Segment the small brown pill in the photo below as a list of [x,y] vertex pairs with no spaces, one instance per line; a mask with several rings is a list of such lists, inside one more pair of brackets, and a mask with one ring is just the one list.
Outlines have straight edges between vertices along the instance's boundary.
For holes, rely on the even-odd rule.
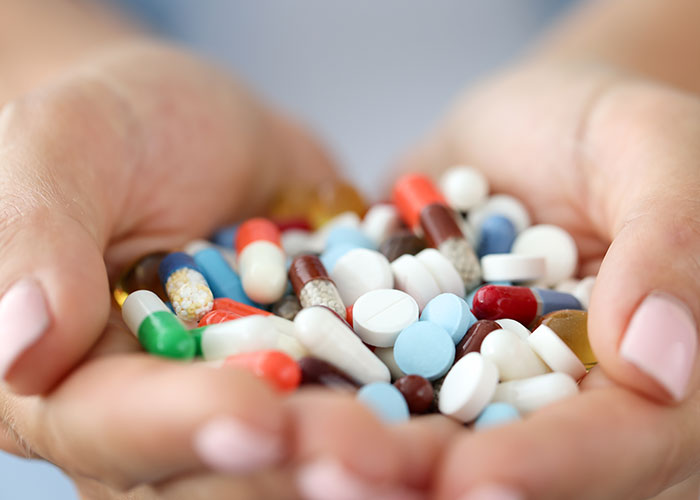
[[456,349],[455,362],[465,355],[471,352],[478,352],[485,337],[493,331],[502,328],[499,324],[494,321],[488,320],[479,320],[470,327],[461,341],[457,344]]
[[391,262],[395,260],[399,257],[405,254],[415,255],[427,247],[425,242],[410,231],[408,230],[400,230],[391,235],[388,239],[381,244],[379,251]]
[[331,364],[318,358],[307,356],[300,359],[298,362],[302,374],[301,385],[322,385],[332,389],[350,392],[355,392],[360,385],[342,371]]
[[394,382],[394,386],[402,393],[407,403],[411,413],[419,414],[427,412],[432,406],[434,398],[434,393],[432,385],[428,380],[421,376],[417,375],[407,375],[400,378]]

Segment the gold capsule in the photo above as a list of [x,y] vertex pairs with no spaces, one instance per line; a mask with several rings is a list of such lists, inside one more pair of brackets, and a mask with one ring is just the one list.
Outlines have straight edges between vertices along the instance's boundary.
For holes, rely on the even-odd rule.
[[350,211],[357,213],[361,218],[367,210],[367,205],[362,195],[349,183],[342,181],[334,181],[321,184],[316,191],[310,203],[310,211],[308,215],[308,219],[314,228],[318,228],[339,214]]
[[117,304],[121,307],[129,294],[138,290],[149,290],[157,294],[160,299],[167,303],[168,300],[158,275],[158,269],[162,260],[167,254],[167,252],[156,252],[145,256],[140,259],[125,271],[117,281],[113,288],[112,293]]
[[540,323],[546,325],[554,331],[580,359],[587,369],[589,369],[597,364],[597,360],[591,348],[588,337],[587,328],[587,312],[579,310],[560,310],[548,314],[542,317]]

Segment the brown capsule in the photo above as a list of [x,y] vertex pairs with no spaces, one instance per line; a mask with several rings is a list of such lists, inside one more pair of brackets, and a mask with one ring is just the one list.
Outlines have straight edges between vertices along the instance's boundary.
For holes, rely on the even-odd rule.
[[394,382],[394,386],[402,393],[407,403],[411,413],[419,414],[427,412],[432,406],[434,398],[434,393],[432,385],[428,380],[421,376],[413,374],[404,376]]
[[158,271],[161,261],[169,252],[158,252],[147,255],[140,259],[124,272],[113,287],[113,297],[120,307],[128,295],[133,292],[139,290],[149,290],[157,294],[164,302],[169,301],[167,297],[158,274]]
[[494,321],[488,320],[479,320],[470,327],[461,341],[457,344],[456,349],[455,362],[470,352],[478,352],[485,337],[493,331],[502,328],[499,324]]
[[425,242],[410,231],[408,230],[401,230],[394,233],[380,245],[379,251],[391,262],[395,260],[399,257],[405,254],[415,255],[427,247]]
[[302,375],[301,385],[322,385],[333,389],[345,391],[354,392],[358,389],[359,384],[342,371],[331,364],[318,358],[307,356],[300,359],[298,362]]
[[560,310],[548,314],[542,317],[539,322],[551,328],[567,345],[572,350],[585,366],[588,370],[597,364],[597,360],[591,348],[588,337],[587,330],[587,312],[579,310]]
[[427,242],[433,247],[438,248],[442,243],[451,238],[463,238],[463,234],[455,220],[455,213],[448,207],[441,203],[434,203],[423,208],[420,214],[420,223],[425,235]]
[[317,279],[331,280],[323,264],[317,256],[309,254],[305,254],[295,257],[290,266],[289,273],[289,277],[295,293],[298,297],[306,284]]
[[290,266],[289,275],[293,288],[300,302],[302,307],[324,306],[332,310],[342,318],[346,319],[346,308],[334,283],[330,278],[324,266],[317,256],[307,254],[296,257]]

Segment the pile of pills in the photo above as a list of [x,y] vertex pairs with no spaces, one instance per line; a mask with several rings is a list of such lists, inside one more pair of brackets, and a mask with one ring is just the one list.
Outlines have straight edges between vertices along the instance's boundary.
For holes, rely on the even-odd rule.
[[[385,421],[398,422],[417,414],[437,411],[480,429],[507,422],[578,392],[578,383],[596,362],[587,339],[587,308],[594,278],[574,279],[578,260],[576,245],[567,231],[552,225],[532,225],[527,211],[517,199],[503,194],[489,196],[489,183],[479,171],[468,166],[449,169],[436,184],[422,174],[403,175],[394,186],[392,203],[376,204],[364,213],[357,194],[347,185],[335,186],[329,199],[334,207],[324,212],[316,195],[312,212],[298,208],[304,197],[278,201],[276,213],[269,218],[254,218],[220,232],[209,241],[193,241],[178,252],[153,254],[142,259],[124,274],[113,290],[126,324],[149,353],[174,359],[203,361],[252,371],[280,391],[291,391],[302,385],[314,384],[352,393]],[[343,199],[349,199],[350,211],[343,211]]]

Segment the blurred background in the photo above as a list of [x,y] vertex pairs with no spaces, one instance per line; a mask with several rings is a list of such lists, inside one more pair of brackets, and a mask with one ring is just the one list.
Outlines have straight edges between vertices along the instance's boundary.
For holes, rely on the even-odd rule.
[[[516,57],[572,0],[355,0],[351,1],[307,0],[286,1],[272,0],[111,0],[107,1],[156,32],[190,48],[236,73],[262,96],[303,121],[317,133],[339,161],[348,178],[372,198],[380,195],[378,182],[397,158],[432,128],[459,90]],[[78,497],[69,480],[49,464],[16,459],[0,452],[0,500],[71,500]]]

